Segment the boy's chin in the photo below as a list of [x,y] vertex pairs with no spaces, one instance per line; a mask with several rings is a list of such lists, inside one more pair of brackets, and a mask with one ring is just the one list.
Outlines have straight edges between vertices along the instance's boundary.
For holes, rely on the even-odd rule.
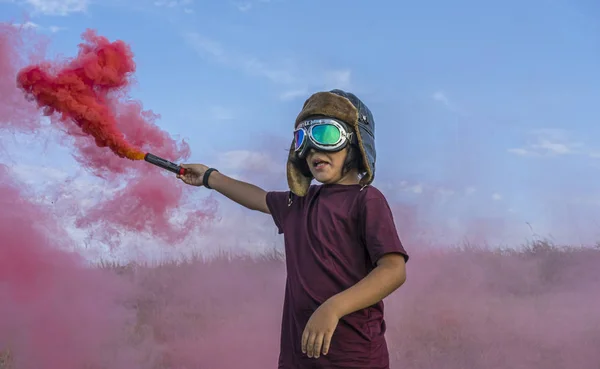
[[336,176],[334,176],[328,173],[324,173],[320,172],[314,173],[313,171],[313,176],[316,181],[322,184],[331,184],[336,182]]

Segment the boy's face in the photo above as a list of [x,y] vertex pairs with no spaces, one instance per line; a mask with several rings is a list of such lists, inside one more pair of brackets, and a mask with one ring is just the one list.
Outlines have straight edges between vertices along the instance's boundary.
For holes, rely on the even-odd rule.
[[[306,160],[311,173],[318,182],[325,184],[331,184],[338,183],[343,184],[358,183],[357,175],[356,171],[351,171],[342,176],[344,164],[347,154],[348,149],[346,148],[337,152],[328,152],[318,151],[311,149],[306,157]],[[354,172],[355,176],[351,176]]]

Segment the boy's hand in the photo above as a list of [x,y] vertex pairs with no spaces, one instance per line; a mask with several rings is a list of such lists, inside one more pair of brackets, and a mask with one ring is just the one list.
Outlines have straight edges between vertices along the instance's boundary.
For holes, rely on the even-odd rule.
[[332,336],[338,324],[340,318],[336,311],[335,307],[331,303],[325,302],[314,312],[308,321],[302,336],[302,352],[309,357],[319,358],[320,354],[327,355],[329,349]]
[[177,178],[181,179],[185,183],[189,185],[198,186],[203,186],[203,176],[205,172],[208,168],[206,165],[200,164],[181,164],[180,166],[185,169],[185,175],[177,175]]

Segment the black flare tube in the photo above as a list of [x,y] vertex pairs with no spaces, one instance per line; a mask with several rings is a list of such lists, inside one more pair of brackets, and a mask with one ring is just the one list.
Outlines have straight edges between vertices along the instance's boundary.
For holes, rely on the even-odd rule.
[[182,175],[185,173],[185,169],[178,165],[165,159],[164,159],[152,154],[148,153],[144,156],[144,160],[154,165],[172,172],[176,174]]

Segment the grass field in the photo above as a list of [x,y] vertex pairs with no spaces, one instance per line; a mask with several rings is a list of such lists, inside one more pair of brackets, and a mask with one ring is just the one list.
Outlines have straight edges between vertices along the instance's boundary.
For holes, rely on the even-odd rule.
[[[23,314],[20,323],[43,323],[51,332],[25,327],[26,335],[14,326],[0,331],[0,343],[6,345],[0,364],[0,368],[141,368],[156,369],[179,368],[275,368],[278,351],[278,334],[285,270],[280,256],[275,254],[256,259],[223,256],[210,261],[195,259],[158,265],[118,265],[103,263],[86,282],[79,281],[68,288],[81,292],[54,306],[48,299],[45,306],[53,314],[45,316],[35,309]],[[597,369],[600,362],[600,275],[600,250],[579,248],[562,249],[539,241],[518,251],[495,251],[473,248],[415,255],[409,264],[407,284],[386,301],[389,346],[392,358],[392,368],[421,369],[447,368],[516,369]],[[88,298],[99,302],[98,306],[89,305]],[[59,346],[60,339],[66,339],[67,347]],[[35,333],[44,336],[41,342],[36,341]]]

